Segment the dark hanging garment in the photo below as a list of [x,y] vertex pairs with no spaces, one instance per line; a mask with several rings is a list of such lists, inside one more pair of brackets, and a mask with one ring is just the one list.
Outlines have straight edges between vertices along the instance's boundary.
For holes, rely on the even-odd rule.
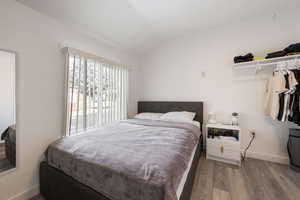
[[294,98],[294,102],[292,110],[293,112],[292,119],[291,121],[299,125],[300,125],[300,115],[299,108],[300,110],[299,103],[299,94],[295,94]]
[[285,87],[288,89],[290,89],[289,78],[289,74],[285,74],[284,76],[286,84]]
[[279,110],[277,118],[280,122],[281,121],[283,117],[284,109],[284,98],[285,94],[284,93],[280,93],[279,96]]
[[[285,101],[285,93],[283,92],[284,93],[280,93],[279,96],[279,110],[277,118],[280,121],[284,121],[283,118],[284,120],[284,116],[283,116],[285,112],[284,109],[286,108],[284,107]],[[285,88],[290,89],[289,82],[289,75],[287,74],[284,75],[285,81]]]
[[[295,123],[299,125],[300,125],[300,108],[299,104],[300,88],[300,84],[298,84],[296,87],[296,89],[293,96],[293,103],[291,111],[292,109],[292,114],[289,118],[290,121]],[[292,70],[298,83],[299,83],[300,83],[300,71],[298,70]]]
[[289,119],[287,120],[292,122],[293,110],[293,105],[295,101],[295,94],[294,93],[290,95],[290,97],[289,108],[290,112],[287,119]]

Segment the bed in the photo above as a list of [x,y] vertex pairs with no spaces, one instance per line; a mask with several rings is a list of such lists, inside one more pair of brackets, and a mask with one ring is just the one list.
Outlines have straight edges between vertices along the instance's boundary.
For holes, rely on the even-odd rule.
[[151,112],[164,113],[172,111],[190,111],[196,113],[195,120],[201,123],[198,132],[197,127],[182,123],[162,122],[142,120],[130,120],[121,122],[116,126],[105,128],[100,137],[98,133],[92,133],[88,135],[74,136],[59,140],[50,145],[47,151],[47,159],[40,166],[40,193],[48,200],[78,200],[82,199],[95,200],[132,200],[139,199],[148,200],[152,199],[159,200],[171,200],[175,199],[186,200],[190,199],[195,174],[202,149],[202,134],[196,135],[202,129],[203,115],[203,102],[138,102],[138,113]]

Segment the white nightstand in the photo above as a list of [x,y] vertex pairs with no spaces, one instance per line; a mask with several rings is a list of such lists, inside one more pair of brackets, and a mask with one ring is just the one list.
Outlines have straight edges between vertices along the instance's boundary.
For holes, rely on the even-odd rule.
[[241,147],[240,143],[241,139],[241,131],[239,127],[237,126],[218,124],[207,124],[206,127],[207,132],[206,137],[206,158],[239,165],[241,164]]

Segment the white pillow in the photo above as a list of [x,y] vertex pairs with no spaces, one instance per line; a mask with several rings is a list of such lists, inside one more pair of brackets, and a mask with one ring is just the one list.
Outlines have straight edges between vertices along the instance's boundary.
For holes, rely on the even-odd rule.
[[200,127],[200,122],[196,121],[193,121],[190,123],[198,127],[199,129]]
[[148,112],[150,113],[144,112],[146,113],[140,113],[134,116],[135,119],[143,119],[156,120],[160,120],[160,117],[164,114],[160,113],[152,113]]
[[182,122],[189,121],[193,121],[194,117],[195,117],[196,113],[184,111],[180,111],[182,112],[169,112],[164,114],[160,117],[162,120],[173,121],[184,121]]

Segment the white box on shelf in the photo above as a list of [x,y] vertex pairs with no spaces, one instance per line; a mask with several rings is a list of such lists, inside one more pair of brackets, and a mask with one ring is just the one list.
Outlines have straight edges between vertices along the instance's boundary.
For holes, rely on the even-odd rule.
[[239,165],[240,167],[241,161],[241,147],[240,143],[241,139],[241,131],[239,127],[237,126],[228,125],[220,124],[207,124],[206,127],[206,158],[224,162]]

